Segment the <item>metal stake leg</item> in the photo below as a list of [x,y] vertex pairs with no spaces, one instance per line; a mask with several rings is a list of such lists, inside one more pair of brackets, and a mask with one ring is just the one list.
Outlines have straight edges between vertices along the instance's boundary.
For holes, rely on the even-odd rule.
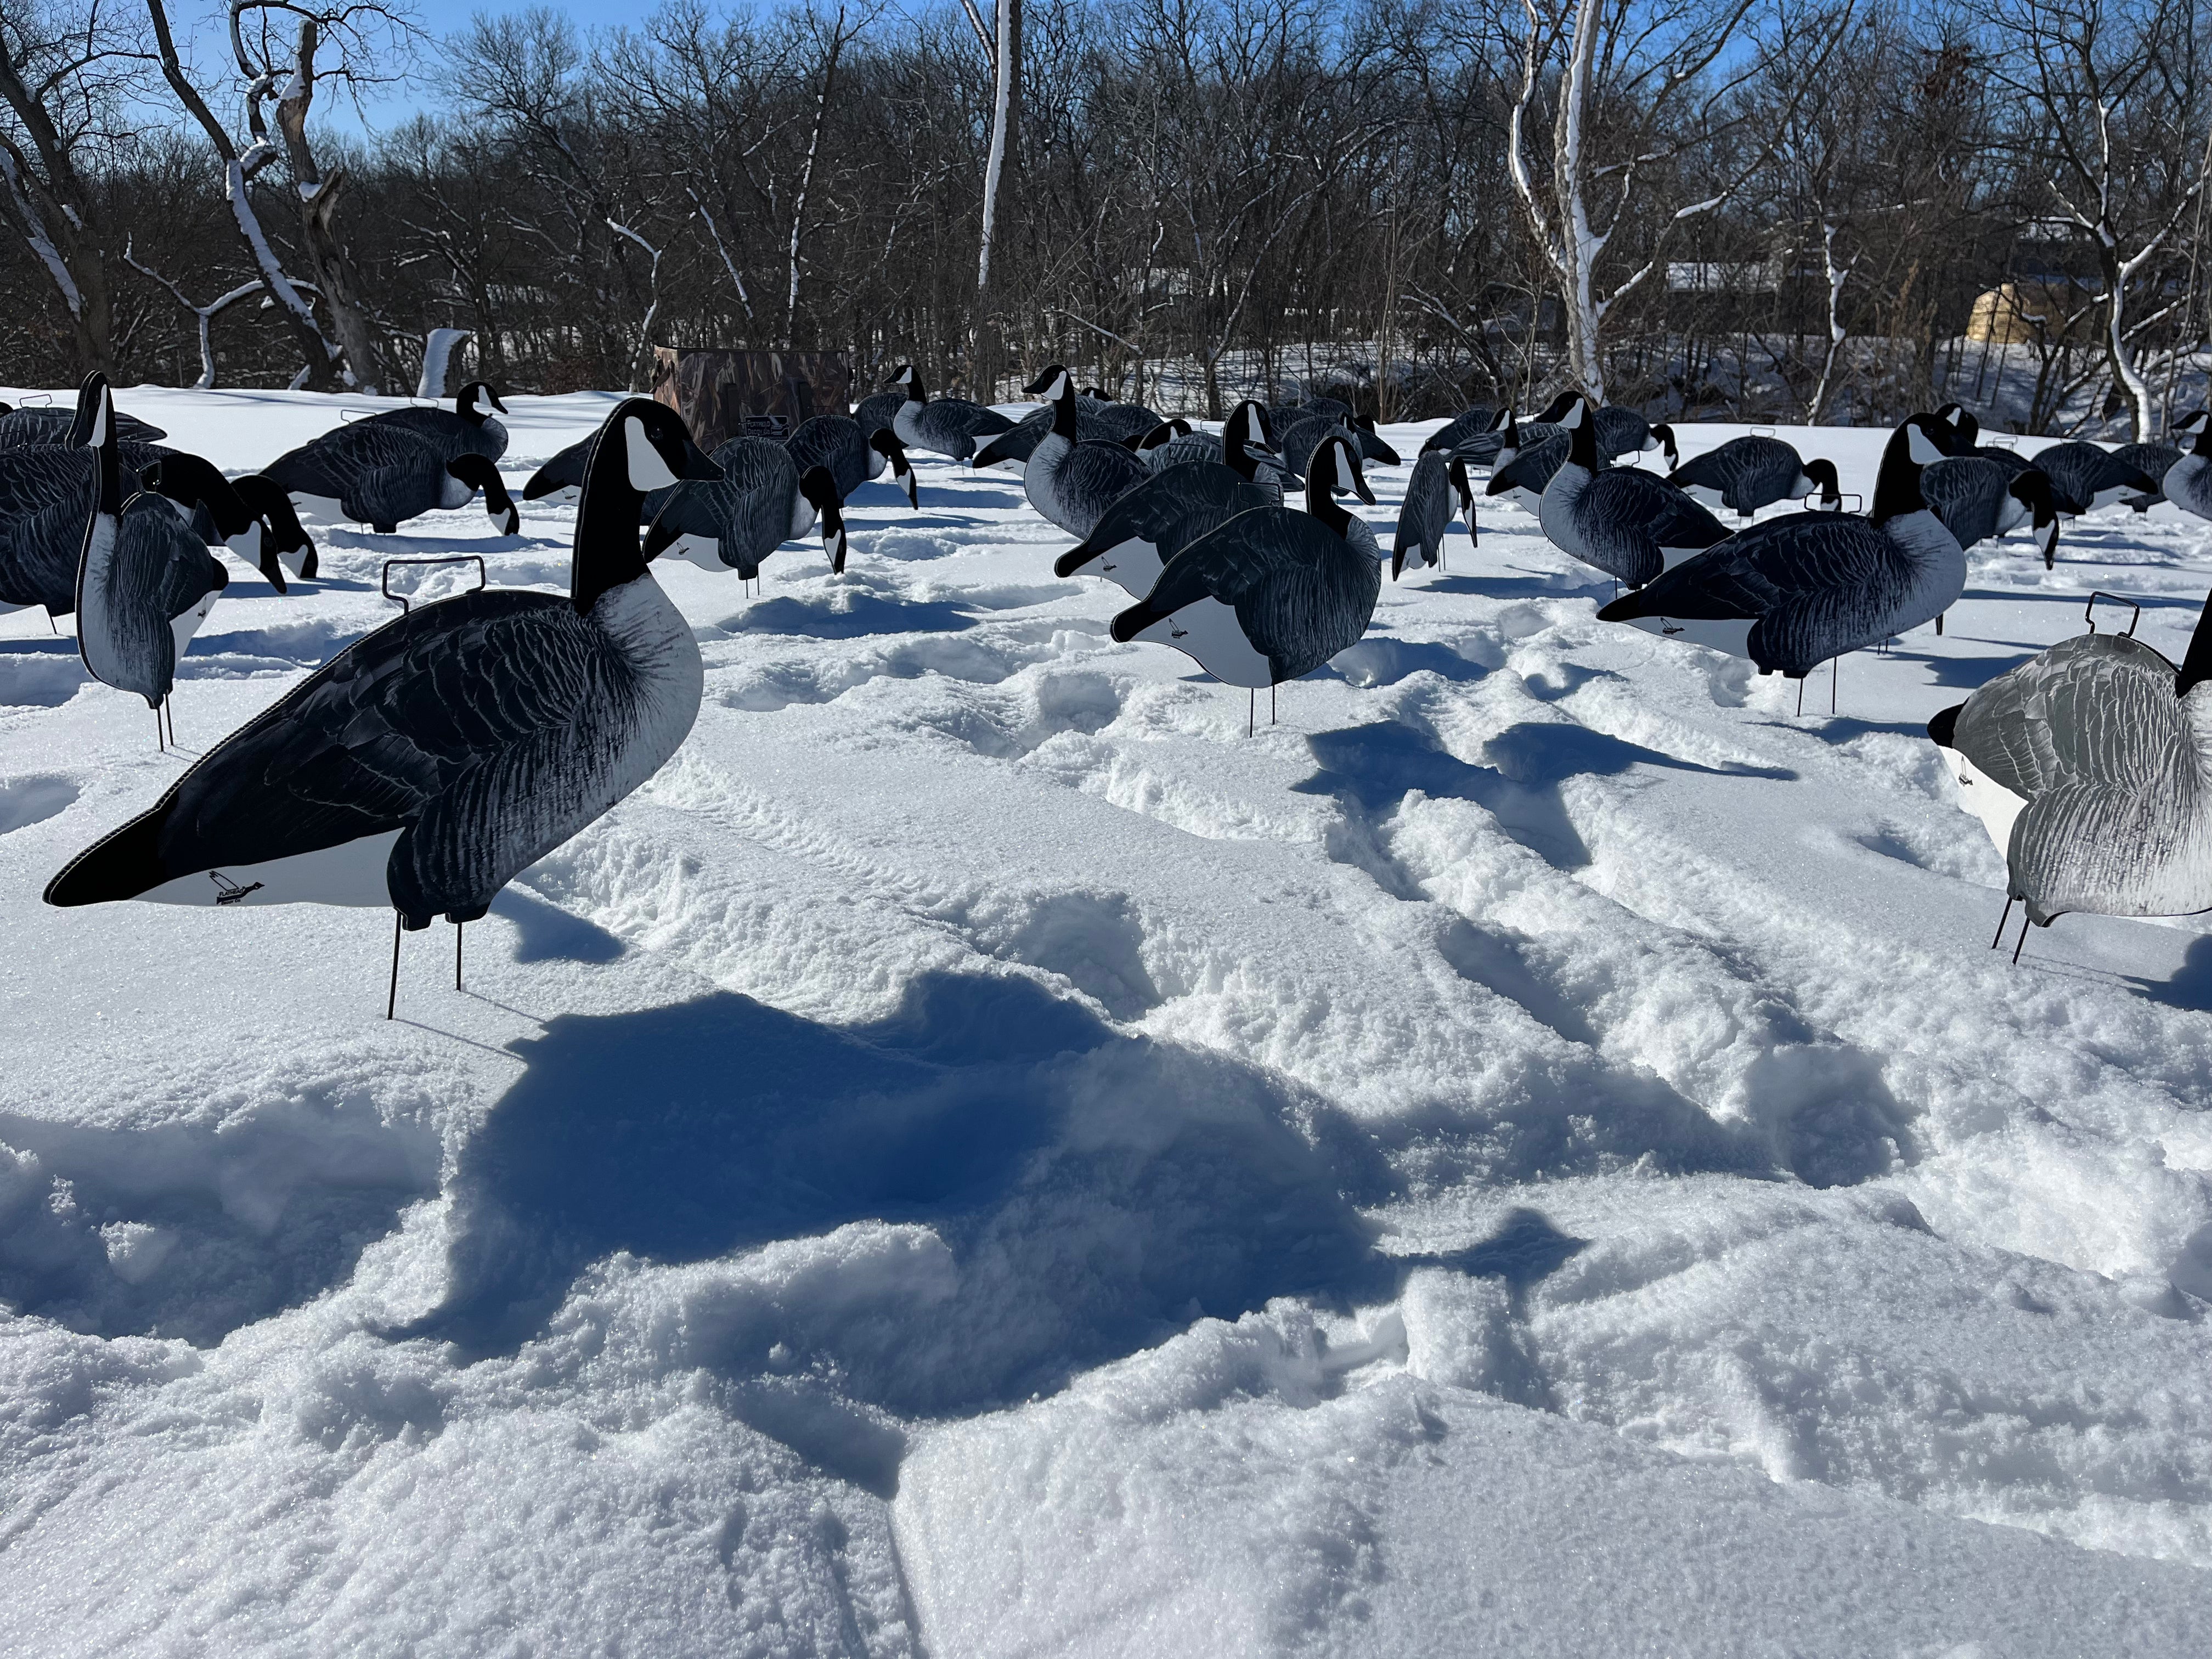
[[1277,688],[1271,685],[1271,725],[1277,723]]
[[455,959],[455,987],[457,991],[462,990],[462,958],[464,924],[457,923],[455,939],[456,945]]
[[2029,927],[2032,924],[2032,915],[2024,913],[2023,925],[2011,959],[2015,965],[2020,960]]
[[2000,924],[1990,947],[1993,951],[2001,946],[2002,933],[2008,921],[2010,910],[2016,901],[2015,896],[2008,894],[2003,911],[2001,915]]
[[1798,717],[1802,717],[1804,684],[1804,679],[1802,676],[1798,681],[1799,688],[1796,713]]
[[1836,683],[1839,677],[1840,656],[1832,660],[1831,708],[1832,715],[1836,713]]
[[395,926],[390,984],[387,1000],[387,1021],[393,1018],[396,1006],[397,975],[399,960],[400,941],[404,918],[395,911]]
[[1255,728],[1256,693],[1255,690],[1248,689],[1248,738],[1254,735]]

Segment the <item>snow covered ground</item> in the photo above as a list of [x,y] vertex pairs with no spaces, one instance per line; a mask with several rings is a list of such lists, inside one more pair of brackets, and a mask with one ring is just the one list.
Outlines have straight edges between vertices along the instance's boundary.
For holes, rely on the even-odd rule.
[[[409,937],[395,1024],[380,1019],[392,924],[377,911],[44,908],[46,879],[177,775],[142,702],[92,684],[40,613],[0,617],[0,1651],[140,1654],[2203,1654],[2212,1602],[2212,943],[2198,925],[2065,917],[2014,966],[1991,949],[2003,868],[1921,730],[1926,717],[2028,653],[2077,630],[2092,589],[2142,600],[2142,635],[2178,659],[2212,577],[2212,526],[2114,512],[2072,527],[2049,574],[2023,538],[1980,559],[1943,638],[1924,630],[1797,690],[1710,653],[1593,620],[1608,590],[1508,509],[1443,573],[1386,587],[1372,634],[1244,736],[1245,702],[1168,651],[1106,638],[1118,591],[1049,574],[1065,544],[1004,477],[924,461],[918,514],[885,482],[863,491],[843,580],[808,546],[778,554],[757,596],[684,564],[660,568],[707,659],[707,702],[678,759],[468,929],[467,991],[452,989],[449,929]],[[232,729],[393,610],[376,592],[385,556],[481,550],[499,584],[564,583],[571,511],[532,507],[512,539],[471,508],[377,535],[322,532],[325,580],[282,599],[240,568],[185,664],[173,708],[188,750]],[[328,398],[142,390],[118,401],[235,471],[337,421]],[[515,399],[510,480],[592,427],[611,398]],[[1790,434],[1868,493],[1881,433]],[[1386,526],[1407,470],[1375,471]]]

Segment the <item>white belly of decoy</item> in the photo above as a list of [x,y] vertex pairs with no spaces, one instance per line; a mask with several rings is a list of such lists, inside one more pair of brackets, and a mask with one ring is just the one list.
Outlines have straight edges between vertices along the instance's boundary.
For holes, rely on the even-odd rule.
[[1747,638],[1756,619],[1691,619],[1661,617],[1644,617],[1632,619],[1634,626],[1647,632],[1681,642],[1705,646],[1740,658],[1750,658]]
[[1723,491],[1713,487],[1698,483],[1682,485],[1686,494],[1709,509],[1720,509],[1725,507]]
[[2013,825],[2027,802],[1978,771],[1962,751],[1944,747],[1941,750],[1958,787],[1960,805],[1982,821],[2000,855],[2008,854]]
[[296,514],[303,520],[336,525],[350,522],[337,498],[295,493],[289,496]]
[[1136,638],[1170,646],[1195,659],[1205,669],[1226,684],[1261,690],[1276,683],[1269,659],[1255,648],[1244,633],[1233,607],[1208,597],[1196,601],[1140,632]]
[[193,606],[170,620],[175,644],[175,660],[181,663],[196,633],[210,614],[221,590],[210,590]]
[[678,536],[665,552],[671,552],[703,570],[715,574],[725,574],[732,568],[722,562],[720,553],[718,539],[685,532]]
[[1155,545],[1140,538],[1130,538],[1102,553],[1090,569],[1093,573],[1114,582],[1133,599],[1143,599],[1152,591],[1164,567]]
[[394,830],[312,852],[251,864],[227,865],[177,878],[139,896],[146,901],[207,908],[300,902],[371,908],[392,908],[386,871],[391,850],[402,831]]
[[806,537],[815,526],[818,516],[816,506],[802,493],[795,501],[791,517],[788,539],[801,539]]
[[2131,487],[2124,485],[2118,485],[2094,493],[2090,504],[2090,510],[2100,509],[2115,504],[2135,492]]

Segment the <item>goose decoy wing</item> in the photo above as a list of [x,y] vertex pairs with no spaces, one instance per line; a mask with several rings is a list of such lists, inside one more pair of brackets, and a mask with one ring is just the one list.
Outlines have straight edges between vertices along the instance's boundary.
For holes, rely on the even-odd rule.
[[54,617],[74,611],[77,566],[85,520],[97,488],[96,458],[93,451],[42,446],[0,453],[0,601],[13,605],[42,605]]
[[[560,595],[490,589],[416,609],[359,641],[208,753],[151,809],[80,854],[48,884],[46,901],[63,907],[140,897],[208,904],[259,881],[258,903],[301,900],[396,906],[422,923],[451,896],[483,890],[486,860],[528,853],[518,870],[558,842],[559,792],[541,787],[560,767],[562,740],[587,726],[587,711],[622,700],[629,678],[603,636]],[[520,811],[546,822],[528,821],[489,834],[502,814]],[[523,672],[495,677],[482,671],[491,661],[520,665]]]
[[2025,801],[2070,782],[2141,792],[2151,787],[2183,740],[2185,722],[2174,690],[2176,670],[2162,653],[2140,641],[2120,635],[2088,634],[2062,642],[1984,685],[1959,709],[1952,744],[1996,782]]
[[532,475],[523,491],[525,500],[540,500],[562,489],[580,489],[584,479],[586,464],[597,432],[559,452],[541,465]]

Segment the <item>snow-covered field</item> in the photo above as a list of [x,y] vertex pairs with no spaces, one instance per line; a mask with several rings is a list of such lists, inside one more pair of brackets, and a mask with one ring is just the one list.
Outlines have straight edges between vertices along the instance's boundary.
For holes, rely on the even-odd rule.
[[[1442,573],[1386,587],[1371,635],[1245,736],[1245,702],[1168,651],[1106,638],[1119,591],[1049,574],[1065,545],[1005,477],[924,461],[919,514],[884,482],[863,490],[843,580],[807,545],[778,554],[757,598],[686,564],[659,567],[706,656],[707,702],[678,759],[468,929],[467,991],[453,990],[449,928],[408,938],[396,1023],[381,1018],[392,921],[380,911],[44,908],[46,879],[177,775],[142,702],[90,683],[40,612],[0,617],[0,1651],[30,1654],[726,1655],[2203,1655],[2212,1623],[2212,943],[2198,925],[2065,917],[2014,966],[1992,950],[2003,867],[1921,730],[1929,714],[2081,623],[2091,589],[2142,600],[2142,635],[2178,659],[2212,577],[2212,526],[2114,512],[2072,526],[2048,575],[2023,538],[1980,559],[1943,637],[1918,633],[1797,690],[1738,663],[1593,620],[1609,589],[1506,510]],[[185,665],[173,708],[187,750],[232,729],[393,610],[376,592],[385,556],[481,550],[498,584],[563,584],[571,510],[526,507],[523,535],[494,538],[480,510],[320,537],[326,580],[281,599],[240,567]],[[248,469],[339,417],[327,398],[137,391],[118,400],[231,471]],[[591,428],[611,398],[515,399],[509,480]],[[1869,494],[1880,432],[1787,433]],[[1407,469],[1375,470],[1386,527]]]

